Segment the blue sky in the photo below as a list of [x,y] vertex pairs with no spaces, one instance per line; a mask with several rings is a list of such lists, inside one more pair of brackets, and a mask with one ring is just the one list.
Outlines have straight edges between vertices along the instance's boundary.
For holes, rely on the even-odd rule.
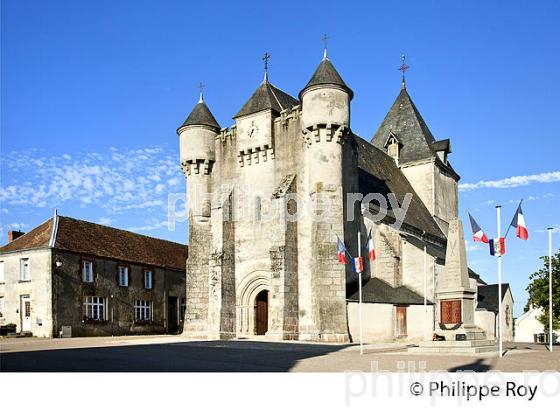
[[[206,82],[205,100],[222,126],[231,126],[231,119],[262,80],[262,53],[270,52],[270,82],[295,96],[305,84],[322,57],[322,33],[329,33],[329,56],[355,94],[352,106],[352,129],[365,138],[372,136],[400,90],[400,54],[405,51],[410,69],[407,74],[408,90],[436,138],[452,139],[452,164],[461,176],[460,214],[469,230],[466,214],[468,208],[491,237],[495,234],[495,204],[503,204],[503,225],[508,225],[519,199],[525,197],[524,210],[530,233],[530,241],[508,240],[508,254],[504,259],[504,278],[512,284],[519,314],[526,300],[527,276],[541,264],[537,257],[546,252],[546,226],[555,226],[560,232],[560,180],[558,114],[559,81],[554,77],[560,65],[558,50],[560,6],[558,2],[497,1],[293,2],[224,2],[146,1],[1,1],[1,236],[10,228],[29,229],[48,218],[56,206],[60,213],[185,243],[186,223],[178,224],[175,231],[167,230],[165,212],[168,192],[184,192],[184,179],[178,167],[178,141],[175,130],[198,100],[197,82]],[[470,264],[489,282],[496,281],[496,261],[488,256],[486,249],[468,242]],[[557,248],[560,235],[554,235]]]

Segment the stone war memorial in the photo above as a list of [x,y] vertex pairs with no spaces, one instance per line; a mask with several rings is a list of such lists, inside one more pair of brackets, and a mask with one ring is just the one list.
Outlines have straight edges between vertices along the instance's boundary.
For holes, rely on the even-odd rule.
[[[458,216],[458,183],[460,176],[450,163],[451,140],[434,138],[407,90],[404,55],[398,95],[381,124],[367,139],[356,134],[351,127],[351,104],[354,94],[325,53],[322,60],[295,98],[269,81],[268,64],[269,54],[265,54],[264,78],[234,116],[232,125],[224,129],[214,117],[201,91],[199,101],[178,129],[181,166],[186,177],[189,221],[184,336],[193,339],[224,339],[258,337],[274,340],[298,340],[328,342],[356,342],[359,336],[358,277],[350,263],[342,264],[337,261],[337,237],[342,241],[351,255],[368,255],[367,238],[370,231],[377,258],[364,260],[362,313],[364,341],[423,341],[419,349],[464,348],[479,351],[493,348],[496,314],[478,303],[478,295],[487,285],[467,264],[462,226]],[[364,218],[363,209],[379,214],[379,218]],[[434,333],[446,342],[430,342]],[[513,330],[504,329],[505,338]],[[358,234],[362,243],[358,250]]]

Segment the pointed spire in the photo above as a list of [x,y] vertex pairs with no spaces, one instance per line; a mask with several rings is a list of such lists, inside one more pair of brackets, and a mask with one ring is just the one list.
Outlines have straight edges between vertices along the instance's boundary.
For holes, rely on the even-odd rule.
[[200,94],[199,99],[197,103],[187,118],[181,126],[176,130],[179,135],[183,128],[190,125],[202,125],[217,129],[219,132],[220,126],[204,101],[203,96],[203,92],[204,84],[201,82],[199,86],[200,88]]
[[203,95],[204,83],[202,82],[199,83],[199,88],[200,92],[199,99],[198,103],[202,103],[204,102]]
[[402,147],[400,151],[399,163],[402,165],[416,161],[434,158],[435,154],[433,147],[435,139],[407,91],[404,87],[400,92],[371,141],[372,145],[384,150],[384,145],[391,132],[397,135]]
[[262,59],[264,63],[264,76],[263,83],[268,83],[268,62],[270,59],[270,55],[266,51]]
[[406,57],[404,53],[403,53],[401,57],[402,63],[398,70],[402,72],[402,89],[405,90],[406,88],[406,84],[405,73],[410,67],[405,64]]
[[305,90],[313,86],[324,85],[324,86],[331,85],[337,86],[343,88],[349,95],[351,100],[353,97],[353,92],[345,83],[340,75],[335,68],[331,61],[327,58],[323,58],[323,59],[317,68],[309,81],[299,94],[300,100]]
[[327,34],[325,33],[322,38],[324,45],[323,61],[326,60],[328,60],[327,51],[328,40],[329,38]]

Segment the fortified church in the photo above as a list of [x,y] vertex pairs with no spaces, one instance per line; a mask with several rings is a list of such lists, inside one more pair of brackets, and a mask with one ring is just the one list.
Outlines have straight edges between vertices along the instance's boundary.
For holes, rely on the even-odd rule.
[[[270,83],[266,69],[264,79],[233,118],[233,126],[221,128],[202,97],[177,131],[180,141],[180,163],[187,180],[189,223],[189,256],[187,261],[185,335],[194,338],[228,339],[264,335],[267,339],[345,342],[358,339],[357,302],[358,274],[337,260],[337,237],[344,242],[350,254],[358,256],[358,232],[361,237],[361,254],[367,256],[367,236],[371,230],[377,257],[372,263],[365,257],[363,281],[364,336],[366,340],[423,339],[428,335],[460,328],[470,338],[495,338],[495,312],[488,308],[490,301],[479,298],[486,283],[467,267],[463,229],[458,216],[458,182],[460,177],[450,163],[451,144],[449,139],[435,139],[409,95],[404,78],[404,55],[402,86],[393,105],[370,140],[354,134],[351,127],[351,104],[354,94],[324,52],[324,57],[296,98]],[[348,196],[378,194],[385,197],[388,211],[380,222],[365,217],[361,200],[348,201]],[[379,212],[379,201],[372,201],[365,211]],[[408,207],[401,224],[399,210]]]

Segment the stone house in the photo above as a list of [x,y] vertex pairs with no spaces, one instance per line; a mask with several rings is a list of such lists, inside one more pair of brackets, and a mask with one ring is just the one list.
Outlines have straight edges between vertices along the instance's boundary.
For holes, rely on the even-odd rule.
[[181,330],[185,306],[185,263],[188,246],[59,215],[52,217],[26,234],[20,233],[9,233],[9,243],[0,248],[0,325],[15,324],[18,332],[27,333],[41,337],[59,337],[62,331],[73,336],[90,336],[158,333],[175,333]]
[[[418,339],[425,331],[423,306],[424,296],[432,306],[446,263],[447,234],[450,221],[458,219],[458,175],[449,161],[450,139],[435,139],[410,97],[404,81],[395,101],[371,140],[360,137],[351,128],[351,103],[354,93],[345,82],[326,54],[307,83],[295,98],[271,84],[265,67],[265,78],[233,118],[235,123],[230,128],[221,128],[201,95],[199,101],[178,130],[180,145],[180,163],[187,179],[190,257],[187,262],[187,301],[184,335],[194,338],[228,338],[261,335],[277,340],[289,339],[342,342],[356,340],[357,316],[355,301],[358,278],[350,264],[342,265],[337,262],[337,238],[341,239],[352,256],[367,255],[367,236],[371,231],[378,258],[371,264],[365,259],[363,283],[371,303],[365,316],[371,340],[403,338]],[[474,303],[464,307],[458,299],[453,306],[453,318],[460,321],[463,315],[474,316]],[[441,321],[440,308],[430,307],[426,326],[430,333]],[[374,221],[363,216],[364,207],[372,213],[387,211],[381,220]],[[485,284],[472,274],[468,288],[475,295],[478,284]],[[377,200],[364,205],[365,197],[377,194]],[[430,280],[425,286],[424,273],[427,269]],[[407,212],[399,212],[406,202]],[[358,234],[362,244],[358,250]]]

